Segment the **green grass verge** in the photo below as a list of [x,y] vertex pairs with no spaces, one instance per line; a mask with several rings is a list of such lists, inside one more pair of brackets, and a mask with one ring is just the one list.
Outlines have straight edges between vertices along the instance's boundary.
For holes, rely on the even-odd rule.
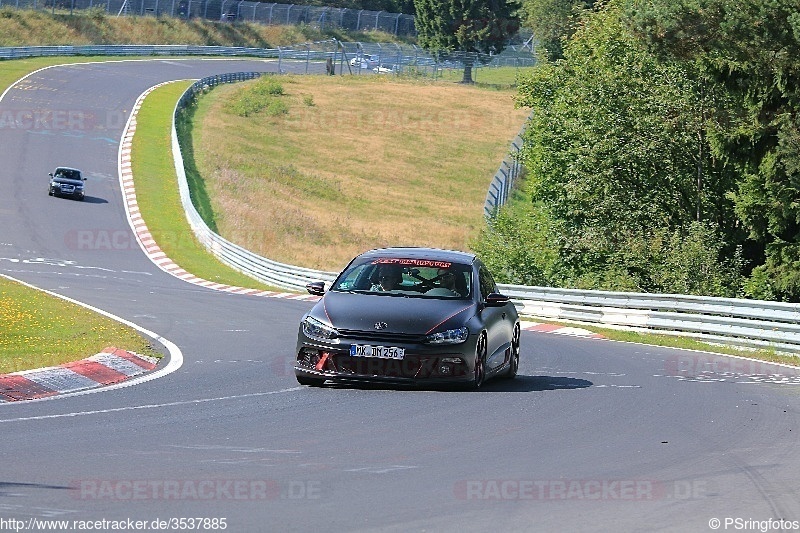
[[148,341],[132,328],[80,306],[5,278],[0,277],[0,359],[0,374],[41,367],[57,365],[91,356],[110,346],[121,348],[144,355],[159,356]]
[[153,91],[145,98],[137,118],[137,126],[132,145],[132,169],[138,204],[144,221],[156,242],[166,255],[185,270],[201,278],[218,283],[264,290],[276,290],[226,266],[209,253],[197,239],[187,221],[180,199],[171,148],[171,136],[172,114],[176,102],[193,81],[183,81],[168,84]]

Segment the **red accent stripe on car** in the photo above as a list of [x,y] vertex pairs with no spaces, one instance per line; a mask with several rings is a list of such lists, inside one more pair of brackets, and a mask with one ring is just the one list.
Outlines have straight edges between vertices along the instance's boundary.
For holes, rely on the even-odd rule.
[[442,324],[446,322],[452,318],[472,307],[475,304],[471,304],[466,307],[449,316],[437,324],[425,333],[427,335],[434,331],[437,328]]

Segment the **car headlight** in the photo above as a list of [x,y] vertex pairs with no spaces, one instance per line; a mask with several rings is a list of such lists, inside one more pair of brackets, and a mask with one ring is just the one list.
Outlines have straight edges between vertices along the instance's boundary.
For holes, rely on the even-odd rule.
[[302,323],[302,328],[305,335],[316,340],[325,341],[331,343],[338,343],[338,332],[333,328],[314,318],[309,316],[304,319]]
[[447,330],[442,332],[431,334],[425,337],[425,342],[429,344],[439,345],[444,344],[457,344],[465,342],[468,339],[469,331],[467,327],[460,327],[462,328]]

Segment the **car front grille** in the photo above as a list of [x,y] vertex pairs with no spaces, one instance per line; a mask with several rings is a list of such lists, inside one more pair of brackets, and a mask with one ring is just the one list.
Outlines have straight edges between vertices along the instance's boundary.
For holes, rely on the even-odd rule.
[[339,338],[345,340],[351,340],[366,341],[399,344],[421,344],[424,340],[424,336],[376,331],[339,330]]

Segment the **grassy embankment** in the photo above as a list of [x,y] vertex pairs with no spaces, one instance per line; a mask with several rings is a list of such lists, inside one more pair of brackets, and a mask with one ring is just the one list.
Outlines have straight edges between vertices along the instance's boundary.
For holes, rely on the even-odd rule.
[[[342,268],[353,256],[369,248],[400,245],[441,247],[466,250],[484,223],[483,208],[487,186],[528,114],[525,109],[514,109],[513,91],[391,77],[367,76],[340,77],[282,76],[275,94],[269,94],[270,79],[216,88],[200,99],[194,117],[193,144],[196,166],[212,204],[213,222],[222,235],[262,255],[281,262],[332,271]],[[240,116],[238,103],[260,98],[279,109]]]
[[93,44],[145,44],[149,45],[166,44],[215,45],[269,48],[334,38],[341,40],[376,41],[387,41],[394,40],[391,35],[380,32],[365,32],[351,33],[334,30],[321,31],[309,26],[272,26],[250,23],[223,23],[198,19],[185,20],[167,17],[119,17],[107,14],[100,8],[75,11],[75,15],[59,12],[53,14],[48,11],[20,10],[0,6],[0,46],[82,45]]

